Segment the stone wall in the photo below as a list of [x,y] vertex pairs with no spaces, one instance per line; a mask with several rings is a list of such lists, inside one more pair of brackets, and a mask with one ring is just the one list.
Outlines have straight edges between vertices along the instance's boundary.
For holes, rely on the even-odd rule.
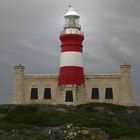
[[[119,104],[120,90],[120,79],[121,79],[120,75],[87,75],[86,77],[85,84],[86,96],[87,102],[101,102],[110,103]],[[91,99],[91,96],[92,88],[98,88],[99,90],[99,100],[97,99],[95,100]],[[112,88],[113,92],[113,99],[105,99],[105,92],[106,88]]]
[[[85,75],[85,84],[84,84],[80,86],[73,85],[69,85],[58,87],[58,75],[38,75],[40,74],[34,75],[24,75],[24,66],[18,65],[20,66],[15,66],[15,76],[14,89],[12,99],[12,103],[15,104],[54,104],[58,104],[75,105],[93,102],[101,102],[117,104],[129,105],[133,105],[132,93],[131,88],[130,65],[120,65],[121,70],[120,74],[108,75],[102,75],[104,74],[98,75]],[[106,88],[112,88],[113,94],[113,99],[105,99],[105,92]],[[66,91],[72,91],[73,93],[73,102],[67,102],[65,101],[66,95]],[[98,88],[99,92],[99,99],[92,99],[91,96],[92,92],[92,88]],[[44,99],[44,89],[47,88],[51,88],[51,99]],[[37,88],[38,90],[38,99],[31,99],[31,89],[33,88]]]

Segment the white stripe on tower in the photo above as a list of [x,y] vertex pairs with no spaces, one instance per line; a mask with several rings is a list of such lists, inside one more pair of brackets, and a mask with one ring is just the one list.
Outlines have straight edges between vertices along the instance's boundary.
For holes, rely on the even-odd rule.
[[83,67],[82,53],[81,52],[69,51],[67,52],[65,52],[61,53],[60,66],[61,67],[68,66],[72,66]]

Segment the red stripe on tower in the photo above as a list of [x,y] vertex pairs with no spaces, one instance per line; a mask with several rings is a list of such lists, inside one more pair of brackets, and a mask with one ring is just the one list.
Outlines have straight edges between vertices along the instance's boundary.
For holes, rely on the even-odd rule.
[[64,30],[61,34],[60,36],[61,44],[61,55],[60,62],[59,81],[59,85],[82,85],[84,82],[84,77],[83,62],[82,57],[83,47],[82,43],[84,39],[83,32],[82,34],[81,28],[79,24],[79,18],[81,17],[77,14],[71,6],[65,16],[65,21]]
[[83,68],[81,67],[71,66],[67,66],[65,67],[61,67],[60,70],[60,76],[61,74],[59,81],[60,79],[60,85],[82,85],[80,84],[84,83],[83,70]]

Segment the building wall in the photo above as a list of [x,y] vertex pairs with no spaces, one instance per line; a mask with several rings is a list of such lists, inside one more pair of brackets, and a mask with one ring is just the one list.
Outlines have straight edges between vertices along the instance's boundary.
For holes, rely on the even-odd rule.
[[[102,75],[104,74],[98,75],[86,75],[85,78],[85,84],[84,84],[80,86],[72,85],[68,85],[59,87],[58,84],[58,75],[24,75],[24,67],[20,65],[21,66],[15,66],[15,76],[14,89],[12,99],[12,103],[15,104],[58,104],[75,105],[93,102],[100,102],[118,104],[129,105],[133,105],[133,103],[131,87],[130,65],[121,65],[120,68],[120,74],[115,75]],[[113,99],[105,99],[105,94],[106,88],[112,88],[113,92]],[[51,100],[49,99],[44,99],[44,89],[46,88],[51,88],[51,96],[52,96]],[[73,93],[73,102],[67,102],[65,101],[66,95],[66,91],[72,91]],[[92,88],[98,88],[99,92],[99,99],[92,99],[91,96],[92,92]],[[38,88],[38,99],[31,99],[31,89],[34,88]]]
[[[52,104],[56,104],[57,102],[57,98],[59,98],[57,92],[58,88],[57,84],[58,86],[58,76],[52,75],[31,75],[27,76],[28,75],[24,76],[24,98],[25,104],[34,103]],[[52,96],[52,100],[44,100],[44,89],[46,88],[51,88]],[[30,99],[31,95],[31,89],[34,88],[38,88],[38,100],[32,100]]]
[[[86,76],[85,84],[86,96],[87,102],[101,102],[110,103],[119,104],[120,88],[120,79],[121,79],[120,75],[90,75]],[[99,101],[98,99],[96,100],[91,99],[91,96],[92,88],[98,88],[99,90]],[[105,99],[105,94],[106,88],[112,88],[113,92],[113,99]]]

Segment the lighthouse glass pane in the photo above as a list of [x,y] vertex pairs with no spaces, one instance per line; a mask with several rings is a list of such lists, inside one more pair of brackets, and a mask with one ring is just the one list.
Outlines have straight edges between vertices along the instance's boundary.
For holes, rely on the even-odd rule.
[[70,17],[65,17],[65,27],[68,28],[72,28],[77,27],[75,28],[80,28],[79,21],[79,17],[73,16],[68,16]]
[[105,99],[113,99],[113,89],[111,88],[106,88]]
[[97,88],[92,88],[92,93],[91,98],[94,99],[99,99],[99,89]]
[[79,18],[76,18],[75,21],[76,26],[79,26]]
[[31,99],[38,99],[38,88],[32,88],[31,91]]
[[73,102],[73,92],[71,91],[66,91],[66,96],[65,101],[68,102]]
[[44,99],[51,99],[51,88],[45,88],[44,93]]

